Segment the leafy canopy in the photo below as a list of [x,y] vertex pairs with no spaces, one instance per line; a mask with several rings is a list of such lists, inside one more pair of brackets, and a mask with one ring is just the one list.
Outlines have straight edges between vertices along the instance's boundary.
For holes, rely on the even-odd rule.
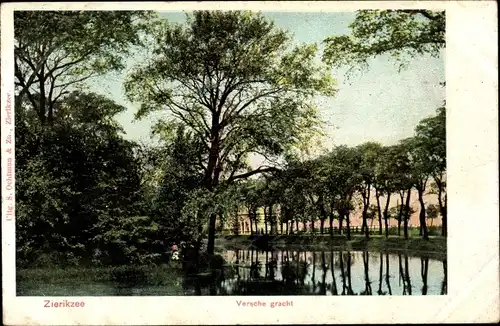
[[144,32],[150,28],[152,13],[144,11],[16,11],[14,19],[15,39],[15,83],[18,93],[18,103],[23,103],[27,99],[31,105],[38,113],[41,121],[52,120],[56,102],[68,94],[85,81],[93,77],[112,71],[124,69],[124,62],[132,47],[142,45]]
[[[183,122],[195,134],[205,147],[205,152],[213,154],[211,163],[229,180],[250,176],[244,173],[239,176],[235,173],[249,167],[245,163],[249,153],[258,153],[268,157],[276,157],[309,140],[318,132],[319,116],[312,100],[315,95],[335,95],[335,84],[327,68],[316,59],[317,47],[313,45],[291,46],[290,35],[277,28],[260,14],[241,11],[217,11],[205,12],[197,11],[188,15],[187,24],[169,24],[165,22],[155,35],[156,43],[152,57],[136,67],[129,75],[125,85],[126,95],[134,102],[142,103],[136,117],[140,118],[156,110],[166,110],[171,120]],[[211,175],[213,167],[206,164],[207,173]]]
[[323,60],[329,64],[338,67],[345,65],[351,65],[358,68],[367,67],[369,59],[384,54],[388,54],[399,63],[400,68],[405,67],[408,58],[426,53],[435,56],[439,55],[441,49],[445,47],[445,12],[439,12],[427,10],[362,10],[357,12],[355,20],[350,25],[351,35],[332,36],[324,40],[325,48]]

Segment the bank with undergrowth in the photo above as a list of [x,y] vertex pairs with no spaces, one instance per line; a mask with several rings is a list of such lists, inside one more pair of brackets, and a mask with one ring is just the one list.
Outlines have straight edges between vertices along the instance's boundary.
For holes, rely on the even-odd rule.
[[362,250],[396,252],[404,252],[410,255],[424,256],[428,256],[445,259],[447,251],[447,242],[446,237],[433,236],[426,240],[419,237],[411,237],[407,239],[397,236],[391,236],[371,235],[368,239],[363,235],[352,235],[349,241],[345,235],[278,235],[274,236],[270,235],[259,235],[255,236],[241,235],[229,235],[217,238],[216,244],[219,248],[230,249],[246,249],[250,247],[281,250],[286,249],[305,251],[327,251],[350,250],[355,251]]

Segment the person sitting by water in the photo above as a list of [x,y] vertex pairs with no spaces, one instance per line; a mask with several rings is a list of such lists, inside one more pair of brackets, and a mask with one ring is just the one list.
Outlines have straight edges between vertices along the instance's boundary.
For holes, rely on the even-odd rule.
[[172,260],[176,261],[180,259],[179,258],[178,246],[174,243],[171,248],[172,254]]

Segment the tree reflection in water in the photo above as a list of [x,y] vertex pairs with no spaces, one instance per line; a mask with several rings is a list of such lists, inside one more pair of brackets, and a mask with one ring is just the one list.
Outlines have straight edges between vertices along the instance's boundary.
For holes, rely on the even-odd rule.
[[365,287],[364,291],[361,292],[360,295],[372,295],[371,282],[370,283],[369,272],[369,256],[368,252],[364,251],[363,253],[363,257],[364,273]]
[[[394,254],[378,252],[377,253],[348,251],[312,252],[284,250],[280,251],[262,251],[254,249],[230,251],[225,252],[226,266],[223,273],[216,275],[212,273],[204,273],[187,283],[193,295],[383,295],[393,295],[393,292],[409,295],[446,294],[447,288],[447,276],[446,261],[440,261],[423,257],[410,257],[404,253]],[[399,282],[392,282],[396,275],[390,275],[396,271],[399,266]],[[372,281],[378,279],[377,291],[372,291]],[[414,286],[422,290],[417,293],[413,293]]]
[[386,291],[382,291],[382,287],[383,271],[383,265],[384,259],[383,254],[384,253],[380,252],[379,262],[379,285],[377,293],[379,295],[386,295],[387,293]]
[[443,270],[443,279],[441,287],[441,295],[446,295],[447,293],[447,261],[446,259],[442,262]]
[[386,283],[389,295],[392,295],[392,291],[390,281],[390,272],[389,255],[387,252],[385,256],[386,260]]
[[408,260],[408,256],[406,255],[404,256],[405,262],[405,275],[408,292],[408,295],[412,295],[412,287],[409,272]]
[[336,284],[336,279],[334,269],[335,269],[334,258],[334,251],[330,252],[330,266],[332,278],[332,294],[334,295],[338,295],[337,285]]
[[428,285],[427,286],[428,268],[429,258],[425,257],[427,258],[421,258],[421,273],[423,286],[422,287],[422,295],[427,295]]

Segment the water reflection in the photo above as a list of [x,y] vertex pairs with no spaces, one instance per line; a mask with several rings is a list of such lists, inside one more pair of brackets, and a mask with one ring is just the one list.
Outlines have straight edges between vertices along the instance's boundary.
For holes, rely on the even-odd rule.
[[446,295],[447,293],[447,260],[442,261],[443,271],[444,277],[441,286],[441,295]]
[[[375,252],[351,252],[347,251],[317,252],[309,252],[288,250],[278,251],[262,251],[254,249],[247,250],[225,251],[224,257],[228,265],[223,277],[209,284],[210,290],[202,290],[202,285],[194,291],[196,295],[350,295],[433,295],[446,294],[447,277],[446,262],[424,257],[410,257],[405,254],[394,254]],[[186,284],[185,288],[189,290],[190,286]]]
[[38,296],[43,295],[76,295],[80,296],[99,295],[113,296],[164,295],[316,295],[447,295],[447,262],[425,257],[411,257],[402,253],[394,254],[375,252],[323,251],[309,252],[289,250],[271,251],[249,250],[226,251],[223,255],[226,262],[225,269],[202,272],[195,275],[184,276],[180,273],[169,275],[168,281],[159,284],[139,282],[136,284],[109,282],[86,284],[77,282],[70,284],[63,283],[53,284],[26,283],[21,286],[18,295]]

